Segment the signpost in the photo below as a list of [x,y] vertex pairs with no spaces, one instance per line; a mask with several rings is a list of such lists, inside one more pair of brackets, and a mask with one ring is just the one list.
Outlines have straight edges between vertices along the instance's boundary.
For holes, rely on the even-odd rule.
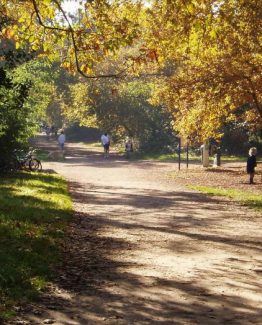
[[189,161],[189,149],[188,140],[180,136],[179,138],[178,136],[178,170],[182,169],[181,168],[181,148],[184,147],[186,148],[186,166],[188,169]]
[[179,136],[178,141],[178,168],[180,171],[181,165],[181,139]]

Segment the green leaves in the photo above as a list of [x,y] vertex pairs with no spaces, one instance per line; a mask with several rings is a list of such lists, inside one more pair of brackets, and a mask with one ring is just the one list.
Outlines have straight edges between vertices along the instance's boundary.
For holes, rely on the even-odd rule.
[[[228,1],[207,0],[201,1],[191,0],[185,1],[179,0],[169,1],[165,0],[153,1],[146,5],[142,2],[113,0],[109,1],[104,0],[84,1],[76,16],[71,18],[58,6],[60,2],[52,0],[38,1],[1,1],[6,17],[13,22],[2,30],[3,36],[15,40],[17,48],[29,47],[39,55],[54,61],[61,60],[62,66],[72,73],[78,72],[86,78],[109,78],[127,75],[137,76],[146,73],[165,75],[164,81],[159,81],[165,87],[158,91],[158,102],[168,106],[178,121],[175,125],[191,133],[189,125],[198,122],[196,113],[190,110],[193,106],[204,119],[208,133],[215,136],[221,124],[236,107],[249,102],[256,116],[253,120],[255,127],[260,127],[262,117],[261,92],[262,86],[261,67],[262,63],[261,42],[261,28],[262,7],[259,1],[254,0]],[[195,129],[193,134],[198,133],[198,138],[203,140],[207,132]],[[188,119],[183,117],[190,112]],[[253,112],[249,117],[254,116]],[[142,53],[141,48],[145,49]]]

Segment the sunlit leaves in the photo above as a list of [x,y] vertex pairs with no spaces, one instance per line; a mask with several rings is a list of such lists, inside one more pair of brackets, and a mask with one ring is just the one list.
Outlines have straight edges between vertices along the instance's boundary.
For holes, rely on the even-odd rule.
[[[262,64],[261,44],[262,40],[262,0],[201,0],[171,0],[138,1],[104,0],[82,1],[82,5],[75,17],[69,18],[59,5],[64,1],[52,0],[30,0],[24,1],[12,0],[8,1],[0,0],[3,9],[0,13],[12,22],[1,29],[3,37],[15,39],[17,48],[30,47],[37,55],[46,56],[52,60],[60,60],[64,68],[73,73],[77,70],[86,78],[136,76],[147,73],[165,75],[164,79],[160,81],[157,93],[151,100],[167,106],[174,113],[175,127],[180,132],[187,132],[188,137],[196,133],[195,138],[203,139],[216,135],[223,123],[233,116],[251,121],[259,127],[262,116],[261,98],[262,80],[261,68]],[[238,115],[238,107],[248,102],[253,113]],[[200,116],[204,128],[195,128],[199,123]]]
[[[169,107],[174,114],[175,121],[174,126],[181,133],[202,141],[212,136],[216,137],[221,126],[229,119],[245,119],[250,123],[253,119],[253,125],[262,126],[262,97],[261,93],[262,81],[261,66],[262,2],[253,0],[249,1],[245,0],[241,1],[230,0],[226,1],[216,1],[212,0],[196,1],[191,0],[185,1],[166,1],[155,1],[153,7],[150,8],[147,20],[151,28],[146,36],[151,47],[157,49],[159,62],[164,66],[169,66],[171,61],[178,67],[173,73],[172,78],[166,78],[162,80],[153,101],[161,102]],[[240,116],[237,108],[248,102],[253,113]]]
[[139,35],[138,22],[140,4],[132,1],[123,2],[118,0],[110,1],[103,0],[87,1],[82,1],[82,6],[80,7],[76,16],[70,19],[68,13],[62,10],[61,2],[57,0],[47,0],[43,1],[35,0],[22,1],[12,0],[7,3],[1,0],[5,10],[5,15],[9,18],[12,23],[7,27],[4,33],[5,37],[14,39],[17,43],[17,48],[30,45],[31,49],[54,60],[61,59],[69,70],[77,70],[85,76],[94,75],[94,67],[99,62],[105,60],[105,57],[115,55],[120,48],[131,45]]
[[94,106],[95,104],[90,95],[91,91],[89,86],[85,83],[78,83],[69,87],[69,93],[64,100],[63,105],[63,114],[66,120],[68,120],[72,123],[73,122],[77,122],[81,125],[91,127],[97,127],[97,118],[95,112]]

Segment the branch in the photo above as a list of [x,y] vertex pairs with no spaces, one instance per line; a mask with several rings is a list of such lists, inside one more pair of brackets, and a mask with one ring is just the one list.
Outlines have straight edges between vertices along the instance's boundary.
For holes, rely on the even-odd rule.
[[70,31],[69,30],[69,29],[58,27],[53,26],[49,26],[45,24],[44,23],[41,17],[40,12],[37,6],[36,1],[37,0],[32,0],[34,8],[36,14],[40,25],[46,29],[55,30],[66,32]]
[[[79,59],[78,55],[82,50],[78,48],[76,39],[75,34],[80,31],[74,29],[60,3],[59,0],[52,0],[57,7],[59,11],[62,15],[66,22],[68,27],[64,28],[55,26],[46,25],[43,20],[39,9],[36,0],[32,0],[33,5],[39,24],[46,29],[65,33],[71,38],[75,61],[77,72],[85,78],[88,79],[111,78],[123,78],[127,76],[127,71],[131,66],[126,63],[128,62],[123,63],[128,65],[124,69],[117,73],[107,74],[95,74],[90,76],[83,72],[80,66]],[[140,77],[151,76],[157,76],[154,74],[150,75],[143,75]],[[135,58],[136,60],[143,57],[143,54]]]
[[65,12],[58,1],[57,0],[53,0],[54,2],[57,6],[59,10],[62,14],[68,25],[68,28],[64,28],[52,26],[49,26],[44,23],[41,17],[39,9],[36,3],[36,0],[32,0],[34,8],[35,11],[40,25],[47,29],[52,30],[56,30],[61,32],[65,32],[70,34],[74,51],[76,67],[78,72],[84,77],[88,79],[109,78],[120,78],[125,70],[117,74],[96,75],[92,76],[88,75],[81,70],[78,57],[78,52],[79,50],[76,44],[75,33],[75,32]]

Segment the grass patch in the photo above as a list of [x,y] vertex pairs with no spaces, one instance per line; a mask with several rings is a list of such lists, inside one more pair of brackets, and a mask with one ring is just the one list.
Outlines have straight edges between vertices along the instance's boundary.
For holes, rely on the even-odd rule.
[[[134,152],[132,156],[132,159],[137,160],[149,160],[170,161],[178,161],[178,154],[176,153],[162,154],[164,153],[144,153]],[[221,158],[221,162],[228,162],[233,161],[231,162],[238,161],[246,161],[246,157],[236,156],[222,156]],[[189,161],[201,161],[201,157],[199,155],[195,154],[189,153]],[[186,161],[186,153],[182,151],[181,156],[181,161]],[[212,163],[214,159],[214,157],[210,156],[209,159],[210,163]]]
[[237,162],[240,161],[242,162],[247,160],[247,157],[241,156],[222,156],[221,159],[222,163],[223,161],[227,161],[231,162],[229,161],[235,162],[233,161]]
[[234,189],[223,189],[204,186],[194,186],[190,185],[189,188],[193,189],[206,194],[209,195],[218,196],[222,196],[230,198],[235,200],[246,206],[257,209],[257,210],[262,211],[262,198],[261,194],[255,194],[247,191]]
[[[131,156],[131,160],[149,160],[168,161],[178,161],[178,154],[176,153],[164,153],[166,154],[160,153],[147,153],[133,152]],[[200,162],[200,158],[199,156],[190,154],[188,158],[189,158],[189,161],[194,161],[199,160]],[[185,153],[181,153],[181,160],[185,161],[186,159],[186,155]]]
[[60,245],[63,240],[63,233],[72,213],[72,204],[67,189],[67,185],[64,179],[56,175],[40,173],[36,174],[20,172],[15,174],[8,174],[0,175],[1,179],[0,190],[0,320],[11,317],[13,314],[12,306],[25,303],[34,299],[38,296],[41,291],[45,289],[47,284],[52,278],[52,273],[51,269],[61,262]]
[[35,156],[41,161],[47,161],[49,160],[48,155],[49,155],[49,151],[40,149],[37,149],[36,152]]
[[80,142],[80,144],[90,147],[95,148],[102,148],[101,142]]

